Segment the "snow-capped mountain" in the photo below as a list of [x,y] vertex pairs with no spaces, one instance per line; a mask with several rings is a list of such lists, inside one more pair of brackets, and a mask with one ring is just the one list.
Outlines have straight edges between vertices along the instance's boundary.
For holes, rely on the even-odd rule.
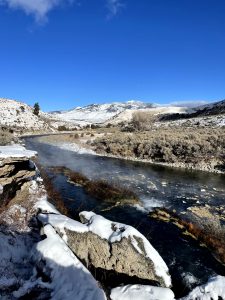
[[48,115],[44,113],[40,112],[38,116],[34,115],[32,107],[24,103],[14,100],[0,98],[0,125],[8,127],[17,131],[27,132],[32,131],[46,131],[51,129],[46,119]]
[[134,112],[142,110],[147,110],[154,114],[162,114],[169,113],[167,114],[176,113],[183,113],[187,112],[187,108],[181,106],[168,105],[162,106],[155,104],[141,102],[131,100],[133,101],[121,102],[117,102],[106,104],[93,104],[82,107],[78,107],[71,110],[65,111],[61,111],[51,112],[51,115],[55,117],[56,119],[60,119],[64,121],[68,121],[73,122],[76,124],[84,125],[87,124],[101,124],[109,122],[114,123],[118,123],[124,121],[130,121]]
[[78,107],[71,110],[65,111],[59,111],[50,113],[56,118],[64,121],[68,121],[81,124],[100,123],[104,123],[114,118],[119,115],[123,112],[128,110],[131,111],[142,109],[147,109],[153,107],[153,104],[145,103],[137,101],[129,101],[127,102],[116,102],[108,104],[93,104],[82,107]]

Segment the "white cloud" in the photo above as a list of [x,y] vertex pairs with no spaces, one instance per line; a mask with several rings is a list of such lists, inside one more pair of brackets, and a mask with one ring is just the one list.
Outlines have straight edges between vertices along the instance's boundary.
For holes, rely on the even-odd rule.
[[[77,0],[0,0],[0,5],[5,5],[9,7],[11,9],[20,9],[24,11],[27,15],[32,15],[34,16],[36,21],[38,22],[42,22],[46,20],[47,18],[47,14],[56,7],[65,4],[71,4],[75,2],[79,4]],[[124,5],[123,6],[122,0],[105,0],[109,13],[108,17],[112,17],[116,15]]]
[[16,9],[21,9],[27,14],[32,15],[35,17],[36,21],[41,21],[45,20],[48,13],[51,10],[57,6],[66,3],[70,2],[69,3],[73,2],[73,0],[0,0],[0,4],[3,5],[8,5],[9,8]]
[[115,16],[121,9],[124,5],[123,4],[121,1],[122,0],[107,0],[107,6],[109,10],[110,14],[109,16]]

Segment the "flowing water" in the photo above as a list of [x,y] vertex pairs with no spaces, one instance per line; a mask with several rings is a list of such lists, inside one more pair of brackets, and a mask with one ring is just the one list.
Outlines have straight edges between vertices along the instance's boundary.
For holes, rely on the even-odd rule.
[[[80,154],[70,151],[64,150],[56,146],[40,142],[37,137],[25,138],[26,148],[38,151],[39,162],[52,177],[55,188],[59,191],[62,196],[71,216],[77,220],[79,212],[83,210],[92,210],[114,221],[125,223],[133,226],[139,230],[151,243],[158,251],[168,265],[173,282],[174,290],[177,297],[187,294],[189,290],[198,285],[207,281],[209,277],[216,274],[225,275],[225,267],[215,260],[208,249],[200,246],[199,243],[190,237],[182,235],[179,228],[172,224],[153,219],[149,217],[147,212],[153,208],[162,206],[170,209],[174,209],[180,212],[188,207],[202,205],[206,204],[211,205],[221,206],[225,204],[225,176],[197,171],[191,171],[174,169],[160,166],[155,166],[145,163],[128,161],[119,159],[98,156],[85,154]],[[145,209],[139,207],[121,206],[114,207],[108,210],[108,204],[103,201],[100,201],[87,194],[82,187],[71,184],[67,182],[67,178],[62,174],[55,174],[51,167],[55,166],[64,166],[74,171],[82,173],[91,179],[102,179],[112,182],[118,182],[133,189],[138,195]]]

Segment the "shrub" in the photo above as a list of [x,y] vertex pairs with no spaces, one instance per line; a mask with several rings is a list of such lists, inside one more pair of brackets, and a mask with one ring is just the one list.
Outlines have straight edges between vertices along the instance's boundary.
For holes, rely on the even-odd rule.
[[129,129],[129,131],[132,127],[137,130],[140,131],[146,130],[150,130],[152,127],[153,122],[157,119],[156,118],[151,112],[143,111],[138,111],[134,113],[133,112],[132,120],[130,126],[128,127]]
[[25,112],[25,107],[24,106],[20,106],[20,108],[21,112]]
[[12,132],[9,131],[9,130],[1,128],[0,131],[0,145],[3,146],[9,144],[13,141],[13,137]]
[[69,130],[65,125],[62,125],[58,126],[58,131],[68,131]]
[[219,161],[218,170],[220,166],[224,166],[225,148],[225,133],[223,129],[218,129],[214,130],[209,128],[205,129],[187,129],[181,128],[177,129],[171,128],[164,129],[159,128],[159,129],[146,132],[128,133],[123,132],[106,135],[99,137],[92,142],[92,145],[98,153],[105,153],[127,157],[143,159],[147,159],[154,162],[175,163],[190,163],[194,165],[197,163],[203,162],[208,164],[212,161]]

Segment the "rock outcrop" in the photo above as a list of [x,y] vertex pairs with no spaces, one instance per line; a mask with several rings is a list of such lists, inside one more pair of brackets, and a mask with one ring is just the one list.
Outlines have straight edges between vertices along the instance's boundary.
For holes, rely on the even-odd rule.
[[167,266],[156,250],[152,247],[148,240],[139,232],[134,228],[130,226],[110,221],[102,217],[91,212],[81,212],[80,217],[84,224],[78,222],[61,215],[39,215],[39,219],[45,224],[50,224],[62,235],[70,248],[74,253],[86,266],[94,271],[99,273],[100,271],[109,272],[111,278],[115,277],[127,277],[126,280],[129,283],[140,282],[167,287],[171,287],[171,279],[169,275]]
[[29,157],[35,156],[36,152],[30,151],[25,150],[22,146],[15,145],[13,146],[6,146],[0,147],[0,202],[0,206],[5,205],[16,195],[17,191],[20,191],[22,187],[25,183],[29,182],[34,179],[37,174],[36,168],[34,164],[30,161]]

